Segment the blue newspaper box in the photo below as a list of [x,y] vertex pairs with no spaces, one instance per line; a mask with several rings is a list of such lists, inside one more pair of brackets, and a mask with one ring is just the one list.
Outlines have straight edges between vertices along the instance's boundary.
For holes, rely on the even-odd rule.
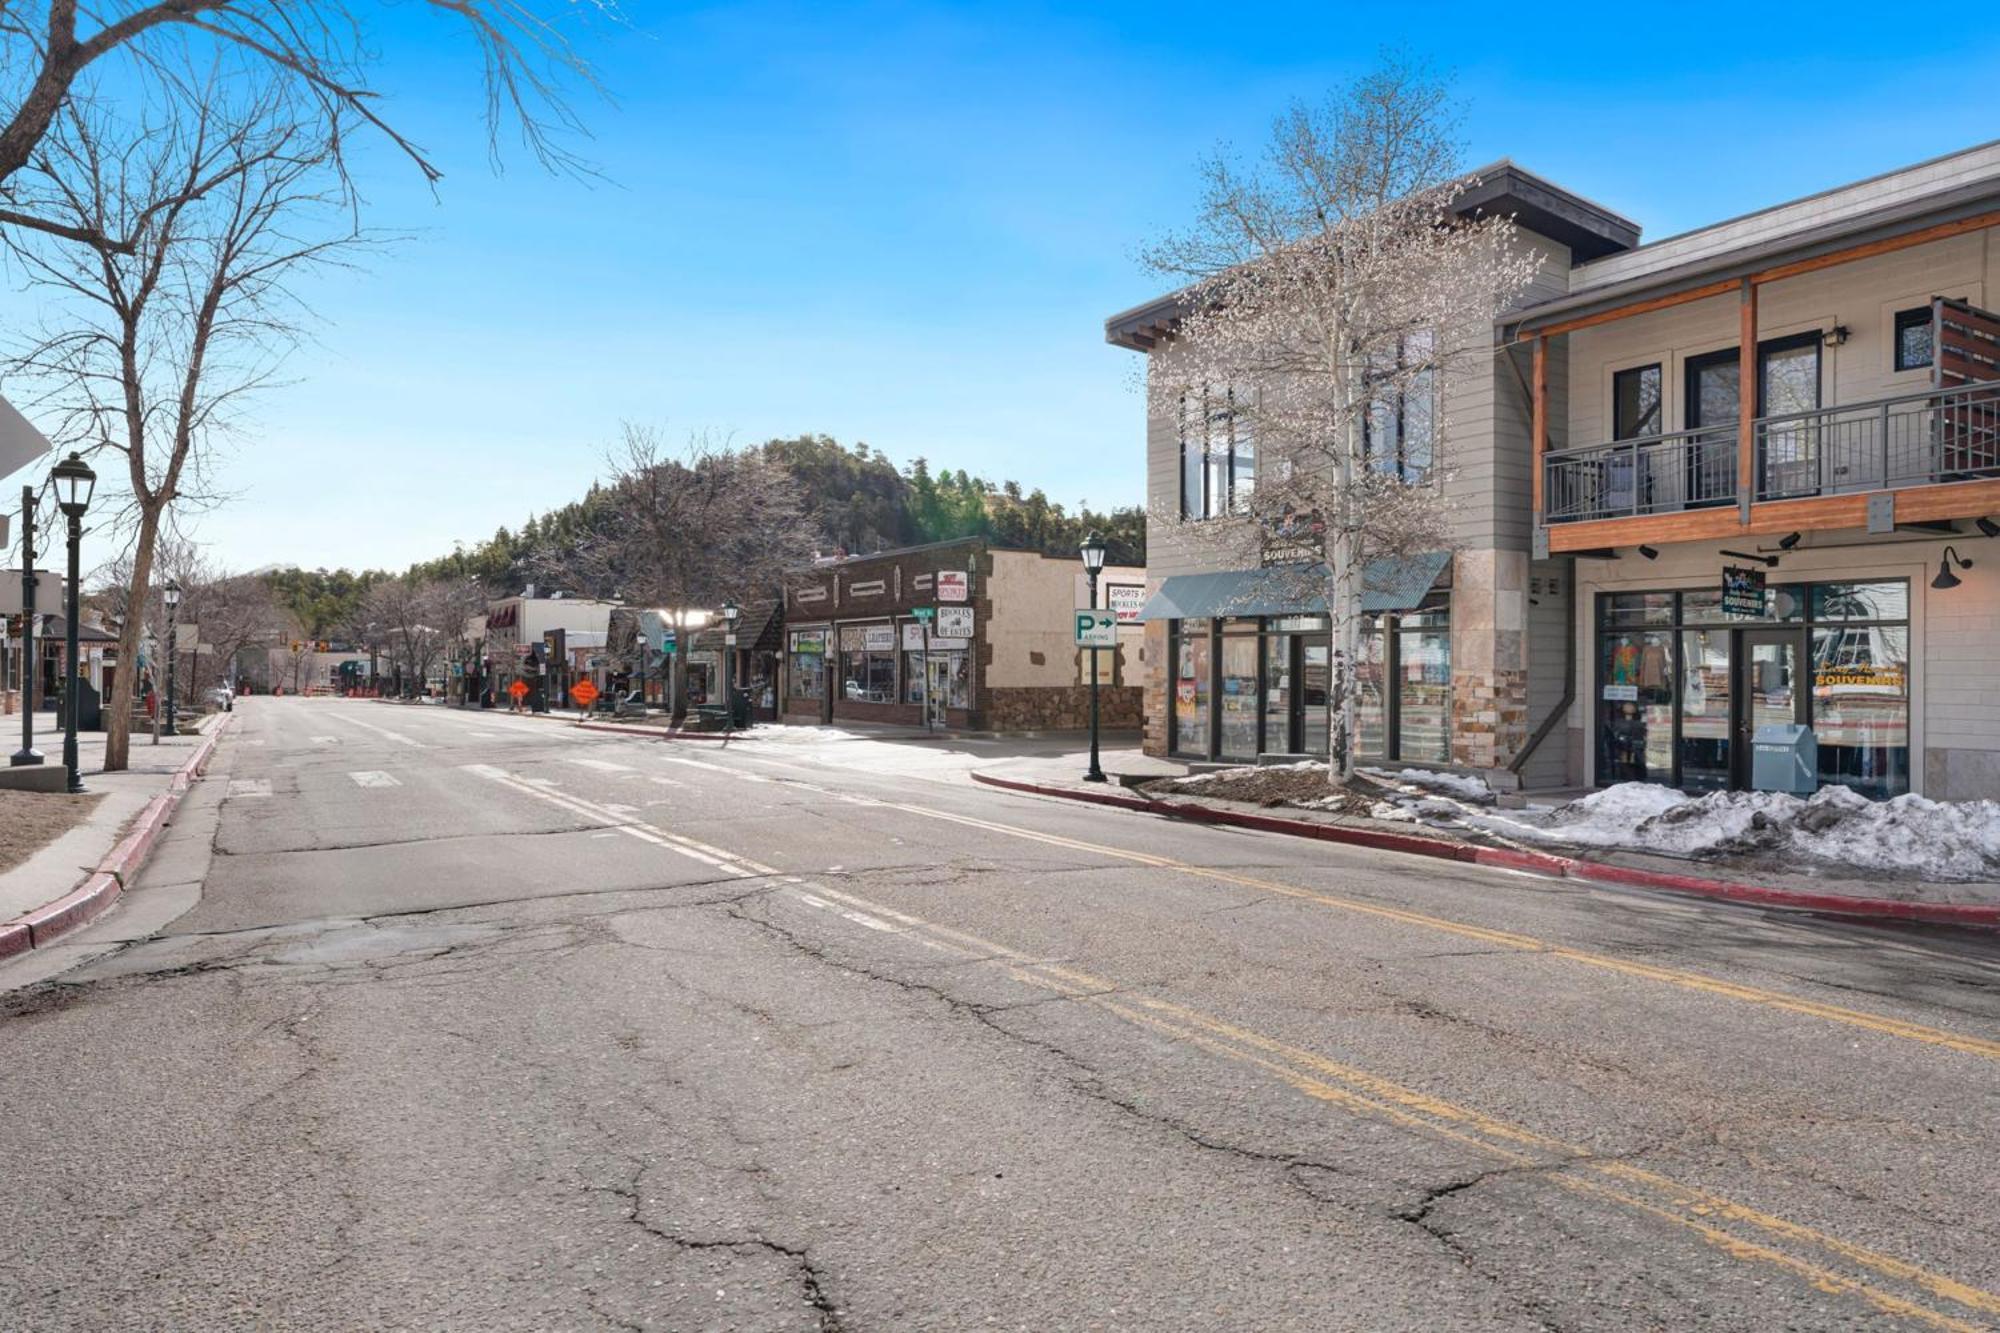
[[1817,790],[1817,738],[1810,727],[1792,724],[1758,726],[1753,737],[1752,787],[1756,790],[1810,795]]

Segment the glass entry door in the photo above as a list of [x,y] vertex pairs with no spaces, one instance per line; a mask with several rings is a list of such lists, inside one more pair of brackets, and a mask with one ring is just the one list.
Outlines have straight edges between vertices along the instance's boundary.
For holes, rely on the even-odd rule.
[[1752,741],[1758,727],[1803,722],[1802,674],[1803,650],[1802,633],[1795,630],[1738,630],[1738,684],[1735,702],[1734,786],[1744,790],[1750,786]]
[[929,654],[926,659],[926,678],[924,696],[924,705],[927,724],[935,729],[947,726],[946,710],[949,698],[953,663],[951,654]]

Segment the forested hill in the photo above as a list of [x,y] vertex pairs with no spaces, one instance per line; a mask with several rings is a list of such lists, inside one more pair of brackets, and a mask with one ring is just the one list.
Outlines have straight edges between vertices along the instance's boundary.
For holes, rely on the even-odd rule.
[[[991,483],[962,469],[933,472],[924,458],[902,469],[864,443],[849,448],[824,435],[768,441],[758,448],[782,462],[798,481],[819,531],[823,552],[853,554],[970,536],[984,536],[1003,546],[1070,555],[1093,528],[1106,539],[1112,564],[1142,564],[1145,550],[1145,513],[1139,505],[1103,513],[1052,503],[1040,488],[1024,492],[1017,482]],[[561,548],[590,529],[595,513],[606,501],[595,485],[583,498],[530,518],[518,529],[502,528],[487,539],[411,567],[407,573],[418,580],[478,578],[496,594],[515,593],[537,579],[535,556]],[[375,572],[285,570],[266,577],[278,601],[317,637],[344,622],[369,584],[385,575]]]
[[[783,462],[801,485],[827,553],[853,554],[970,536],[988,537],[999,545],[1073,555],[1088,532],[1095,528],[1108,542],[1110,564],[1141,564],[1144,560],[1145,514],[1138,505],[1102,513],[1080,508],[1074,513],[1048,499],[1039,488],[1024,493],[1018,482],[991,483],[964,470],[933,472],[921,457],[904,471],[863,443],[849,448],[824,435],[770,441],[759,448]],[[582,499],[530,519],[518,530],[501,529],[487,540],[411,568],[417,578],[477,576],[497,590],[515,592],[535,579],[529,560],[534,552],[563,547],[566,537],[586,531],[601,494],[596,486]]]

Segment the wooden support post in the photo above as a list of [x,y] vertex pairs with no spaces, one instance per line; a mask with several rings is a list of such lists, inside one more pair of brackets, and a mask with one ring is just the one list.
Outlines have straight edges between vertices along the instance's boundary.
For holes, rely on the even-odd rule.
[[1758,405],[1757,302],[1757,285],[1752,279],[1746,278],[1741,281],[1740,305],[1738,468],[1738,512],[1746,522],[1755,497],[1756,479],[1754,425]]
[[1539,336],[1534,340],[1531,388],[1532,414],[1531,437],[1531,493],[1534,526],[1539,527],[1543,521],[1544,507],[1544,461],[1547,448],[1547,336]]

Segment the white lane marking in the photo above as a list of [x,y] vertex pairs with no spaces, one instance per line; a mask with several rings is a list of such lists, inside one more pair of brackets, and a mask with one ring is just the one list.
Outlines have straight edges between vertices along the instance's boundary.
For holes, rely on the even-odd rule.
[[403,784],[389,773],[381,771],[355,771],[348,774],[357,786],[368,788],[398,787]]
[[428,748],[425,744],[403,734],[346,715],[339,715],[343,721],[362,728],[390,740],[412,748]]
[[628,836],[653,844],[740,878],[778,873],[700,842],[622,818],[603,807],[579,797],[554,791],[492,765],[464,765],[462,769],[598,822]]
[[567,758],[565,762],[578,766],[605,772],[629,772],[633,771],[630,765],[592,758]]
[[802,901],[811,906],[828,911],[868,928],[889,933],[896,933],[898,928],[885,921],[862,912],[842,908],[810,894],[801,892],[795,895]]
[[230,779],[227,796],[233,798],[269,798],[272,794],[271,780],[263,778]]
[[661,776],[652,776],[649,781],[665,787],[685,789],[686,784],[679,781]]
[[613,814],[625,817],[630,817],[638,812],[636,807],[630,805],[613,803],[604,803],[603,809]]
[[310,738],[312,744],[319,745],[325,745],[338,744],[340,738],[333,736],[314,736]]

